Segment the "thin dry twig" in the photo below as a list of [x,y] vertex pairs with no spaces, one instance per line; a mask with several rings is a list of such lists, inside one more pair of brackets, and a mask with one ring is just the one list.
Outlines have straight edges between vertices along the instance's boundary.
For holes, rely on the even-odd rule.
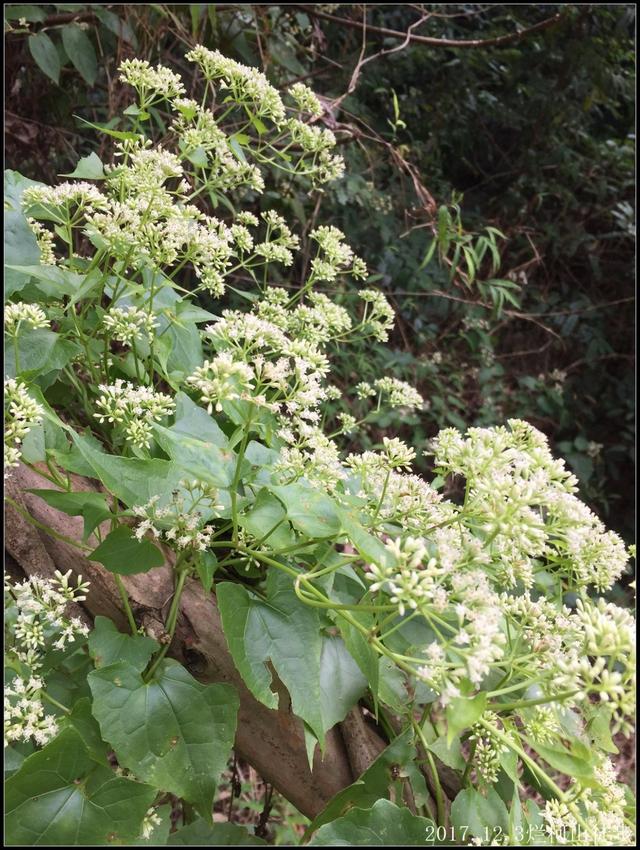
[[[436,47],[449,48],[477,48],[494,47],[512,44],[534,33],[558,24],[567,16],[566,8],[551,17],[518,32],[488,39],[478,39],[462,40],[428,37],[415,34],[410,35],[409,41]],[[347,18],[338,17],[334,15],[319,11],[306,5],[290,4],[291,8],[300,9],[310,16],[334,22],[348,27],[360,29],[362,24],[357,21]],[[406,33],[386,28],[369,25],[368,32],[390,37],[405,39]]]

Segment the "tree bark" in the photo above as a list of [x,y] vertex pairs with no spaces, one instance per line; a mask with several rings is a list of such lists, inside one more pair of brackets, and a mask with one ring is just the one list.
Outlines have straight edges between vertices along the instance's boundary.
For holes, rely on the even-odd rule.
[[[199,582],[188,580],[182,597],[179,621],[169,655],[180,660],[200,682],[228,682],[238,690],[240,705],[235,746],[237,754],[250,764],[306,817],[315,818],[335,794],[355,780],[386,744],[367,724],[357,724],[360,730],[356,741],[352,733],[353,716],[344,727],[337,726],[328,732],[324,757],[316,750],[313,767],[310,771],[306,753],[302,721],[290,712],[287,699],[280,699],[280,710],[271,710],[255,699],[244,684],[229,653],[214,595],[205,594]],[[92,583],[83,609],[91,618],[101,615],[111,618],[120,630],[129,631],[114,577],[100,565],[88,560],[81,549],[50,535],[33,525],[9,504],[5,516],[5,545],[8,553],[27,575],[52,576],[55,570],[80,574]],[[166,565],[148,573],[122,577],[137,621],[151,632],[162,628],[172,593],[172,553],[165,549]],[[52,487],[35,472],[22,465],[13,471],[6,487],[7,494],[35,520],[67,538],[80,542],[83,530],[83,519],[58,512],[37,496],[26,491],[31,488]],[[97,489],[89,479],[74,477],[74,491]]]

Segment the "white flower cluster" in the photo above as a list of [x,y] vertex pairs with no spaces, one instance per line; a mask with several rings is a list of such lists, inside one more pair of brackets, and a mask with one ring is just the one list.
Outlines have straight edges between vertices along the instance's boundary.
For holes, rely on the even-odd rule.
[[318,117],[322,115],[324,110],[318,98],[315,94],[309,87],[300,82],[293,84],[293,85],[287,90],[296,103],[299,109],[309,113],[314,117]]
[[551,705],[538,705],[530,709],[524,710],[521,716],[525,725],[527,734],[535,741],[542,744],[549,744],[554,742],[561,731],[561,727],[557,715],[556,709]]
[[5,620],[6,650],[9,660],[9,667],[16,665],[23,671],[9,680],[4,693],[4,725],[5,747],[14,741],[33,741],[42,747],[58,733],[58,724],[54,716],[45,712],[42,696],[45,685],[42,675],[33,675],[44,666],[44,656],[53,649],[62,650],[79,637],[84,637],[90,632],[83,622],[76,617],[68,617],[66,611],[69,602],[83,602],[89,586],[79,575],[74,586],[69,580],[71,569],[63,574],[56,570],[52,580],[33,575],[21,582],[13,582],[5,577]]
[[59,730],[57,719],[54,715],[45,713],[41,697],[43,682],[40,678],[33,676],[26,678],[17,676],[5,687],[4,698],[4,747],[15,741],[29,741],[33,739],[37,745],[43,746],[56,736]]
[[406,606],[414,610],[424,603],[432,600],[439,587],[438,580],[442,572],[435,558],[428,558],[428,551],[423,540],[408,537],[388,541],[385,546],[392,557],[383,565],[371,564],[365,576],[373,582],[370,587],[371,592],[383,590],[389,595],[391,604],[397,604],[400,615],[404,615]]
[[370,332],[375,339],[383,342],[388,340],[389,332],[393,327],[395,320],[395,312],[382,292],[378,290],[368,289],[363,289],[358,292],[358,296],[365,302],[365,313],[363,319],[363,324]]
[[126,142],[119,143],[119,152],[127,164],[108,170],[106,184],[110,195],[99,208],[86,216],[87,234],[96,247],[105,248],[115,257],[137,265],[144,259],[159,268],[191,263],[198,277],[212,273],[223,275],[234,253],[234,241],[231,229],[218,219],[204,214],[195,205],[176,202],[175,195],[182,197],[189,189],[189,184],[182,180],[174,192],[165,185],[182,177],[183,169],[180,158],[161,148],[149,149],[150,142]]
[[[274,211],[270,210],[261,214],[267,225],[267,240],[255,245],[255,253],[264,258],[266,262],[278,262],[286,266],[291,266],[293,262],[292,250],[298,249],[300,242],[298,237],[292,233],[284,218]],[[274,230],[277,235],[273,236]]]
[[78,575],[75,586],[69,583],[70,569],[65,574],[55,571],[54,578],[46,579],[36,576],[32,576],[20,583],[13,584],[8,580],[5,585],[5,606],[13,604],[18,611],[12,629],[15,644],[14,651],[18,659],[34,669],[42,665],[38,657],[50,648],[62,649],[78,635],[88,634],[87,627],[77,618],[67,618],[65,612],[68,602],[79,602],[85,599],[89,585]]
[[187,378],[187,383],[195,387],[200,393],[200,400],[207,404],[207,411],[211,414],[215,406],[216,411],[223,411],[223,402],[249,398],[252,389],[255,376],[250,366],[240,360],[234,360],[232,354],[223,351],[212,360],[205,360],[202,366],[197,368],[193,374]]
[[33,218],[26,218],[27,222],[31,230],[34,234],[41,254],[40,259],[40,263],[44,265],[56,265],[57,261],[54,248],[54,236],[42,223]]
[[[635,708],[636,675],[635,668],[635,620],[630,612],[604,600],[592,601],[585,595],[578,602],[573,612],[565,606],[557,606],[543,598],[532,600],[529,595],[513,596],[502,594],[501,607],[511,624],[511,629],[520,629],[522,645],[529,648],[533,656],[528,665],[529,672],[538,677],[542,687],[537,696],[547,695],[551,700],[558,693],[573,694],[572,699],[565,704],[582,701],[594,695],[612,711],[613,731],[631,731]],[[532,720],[526,712],[522,717],[526,725]]]
[[388,404],[393,407],[406,407],[416,409],[423,409],[425,405],[425,401],[418,391],[408,383],[392,377],[385,377],[375,381],[374,384],[376,390],[386,397]]
[[21,455],[21,444],[31,429],[41,421],[44,412],[41,406],[29,395],[26,385],[20,381],[12,378],[6,378],[4,384],[4,453],[5,479],[9,474],[9,469],[18,467]]
[[265,75],[256,68],[245,66],[223,55],[217,50],[213,51],[199,44],[186,55],[186,59],[198,65],[207,80],[221,80],[221,88],[228,88],[234,101],[240,104],[249,104],[257,117],[271,119],[278,127],[285,119],[285,108],[279,93],[268,81]]
[[111,385],[100,385],[98,389],[101,394],[95,403],[101,412],[93,415],[101,423],[107,421],[121,427],[125,439],[141,449],[150,447],[152,435],[152,423],[160,421],[174,410],[176,404],[171,397],[144,386],[136,386],[130,382],[124,382],[121,378]]
[[[475,750],[473,760],[474,765],[479,776],[484,783],[492,785],[497,781],[500,768],[500,761],[502,754],[508,751],[508,747],[495,736],[490,729],[480,723],[476,723],[472,727],[469,740],[475,742]],[[482,716],[482,720],[496,728],[501,728],[498,716],[493,711],[485,711]]]
[[254,164],[238,158],[234,153],[228,137],[218,125],[214,113],[210,110],[202,107],[194,101],[177,98],[173,103],[173,108],[179,113],[172,123],[172,129],[180,139],[181,148],[186,159],[198,157],[197,162],[206,157],[207,180],[213,189],[224,191],[246,186],[261,194],[264,188],[264,180],[258,167]]
[[111,307],[102,318],[102,326],[107,330],[110,337],[124,344],[129,345],[145,337],[150,344],[153,340],[158,323],[153,314],[132,306],[122,308],[118,307]]
[[286,126],[289,131],[292,142],[300,146],[302,150],[308,153],[320,153],[325,152],[336,146],[336,138],[332,131],[327,129],[322,129],[303,122],[296,118],[291,118],[287,121]]
[[50,327],[44,310],[39,305],[22,302],[15,302],[6,304],[4,314],[4,327],[5,331],[10,337],[14,337],[19,334],[21,326],[25,325],[34,329]]
[[45,207],[51,212],[63,207],[69,208],[74,207],[89,211],[104,206],[106,199],[94,185],[87,182],[80,182],[74,183],[66,182],[54,187],[44,186],[31,186],[24,190],[22,197],[22,205],[27,208],[40,206]]
[[70,583],[71,569],[64,574],[57,570],[51,580],[36,575],[16,584],[5,577],[5,611],[6,649],[10,659],[31,671],[16,675],[5,688],[4,705],[4,722],[5,746],[14,741],[33,739],[37,745],[44,745],[57,734],[58,725],[54,716],[45,713],[41,695],[45,685],[42,676],[33,674],[43,667],[44,657],[51,649],[62,650],[78,638],[88,635],[88,627],[76,617],[68,617],[66,611],[69,602],[80,602],[85,599],[89,585],[78,575],[75,585]]
[[185,89],[180,77],[163,66],[159,65],[154,69],[147,60],[142,60],[135,58],[124,60],[119,67],[121,81],[129,84],[138,91],[142,104],[148,107],[158,99],[171,99],[185,93]]
[[333,226],[321,226],[311,232],[310,238],[317,243],[319,249],[318,254],[311,262],[312,277],[314,281],[321,281],[334,282],[340,274],[349,274],[356,278],[365,278],[368,274],[366,264],[362,259],[356,256],[353,251],[346,243],[344,234],[337,228]]
[[442,430],[432,444],[437,473],[441,475],[461,475],[466,479],[468,494],[466,510],[488,550],[499,564],[506,584],[513,585],[520,579],[527,587],[531,585],[535,558],[544,558],[556,569],[560,567],[572,574],[578,586],[594,585],[600,591],[606,590],[620,577],[629,559],[623,541],[613,532],[607,532],[603,524],[574,494],[577,483],[575,477],[564,468],[564,462],[553,458],[545,436],[531,425],[520,420],[509,420],[509,428],[470,428],[465,437],[454,429]]
[[[554,843],[564,844],[568,843],[601,845],[604,840],[607,846],[634,846],[634,833],[630,823],[625,816],[626,800],[624,786],[617,781],[616,771],[610,760],[604,757],[594,770],[594,776],[598,784],[594,787],[582,785],[579,780],[574,779],[569,789],[576,802],[571,807],[564,802],[554,799],[547,801],[542,813],[545,828],[548,838]],[[575,814],[576,808],[581,818],[579,824]]]
[[161,506],[159,496],[155,496],[145,505],[132,507],[133,512],[141,521],[135,531],[135,536],[140,540],[148,533],[179,550],[192,549],[198,551],[206,551],[214,531],[213,526],[207,526],[214,513],[223,510],[223,506],[216,504],[218,494],[217,490],[204,482],[197,480],[184,480],[179,483],[183,492],[174,492],[169,502]]

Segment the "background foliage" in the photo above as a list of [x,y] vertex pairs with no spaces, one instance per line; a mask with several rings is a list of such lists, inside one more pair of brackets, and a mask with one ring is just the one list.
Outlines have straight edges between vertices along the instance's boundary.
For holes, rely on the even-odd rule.
[[[634,433],[632,264],[635,232],[633,202],[634,118],[633,6],[624,6],[525,6],[428,5],[422,32],[444,39],[489,39],[530,26],[560,10],[561,22],[506,45],[467,50],[411,43],[399,51],[400,40],[369,31],[363,58],[376,57],[362,68],[351,94],[345,97],[362,44],[362,31],[335,18],[362,23],[362,6],[143,5],[139,6],[57,4],[7,7],[7,166],[48,181],[96,148],[96,137],[79,119],[103,122],[118,109],[119,91],[113,84],[115,64],[130,54],[183,67],[182,48],[197,41],[251,65],[263,65],[278,86],[303,77],[328,98],[341,101],[331,116],[347,160],[347,177],[311,205],[303,189],[283,182],[265,204],[279,203],[309,229],[318,217],[332,220],[364,254],[402,316],[391,345],[351,360],[345,382],[389,371],[416,382],[431,405],[427,414],[406,421],[406,434],[417,446],[445,425],[487,424],[524,415],[551,437],[582,480],[583,495],[612,526],[632,538]],[[463,252],[459,268],[450,269],[460,240],[489,225],[499,228],[500,269],[491,271],[487,251],[472,282]],[[412,6],[369,7],[367,24],[404,33],[418,18]],[[424,192],[451,213],[448,264],[437,260],[447,241],[446,214],[441,212],[439,252],[433,252]],[[513,286],[481,283],[491,278],[511,281]],[[104,136],[97,153],[106,154]],[[386,426],[382,416],[372,427]]]

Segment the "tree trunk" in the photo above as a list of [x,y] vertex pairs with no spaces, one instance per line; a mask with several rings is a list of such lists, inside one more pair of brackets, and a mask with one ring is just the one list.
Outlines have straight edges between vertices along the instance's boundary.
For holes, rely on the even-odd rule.
[[[354,781],[386,744],[367,723],[354,724],[352,715],[347,723],[328,732],[324,757],[316,750],[312,772],[307,759],[302,721],[290,712],[286,692],[281,688],[280,710],[270,710],[255,699],[244,684],[229,653],[214,595],[205,594],[199,582],[188,579],[181,601],[181,613],[169,654],[183,663],[201,682],[228,682],[236,687],[240,701],[235,747],[238,755],[252,765],[259,774],[307,817],[314,818],[335,794]],[[6,550],[26,574],[52,576],[55,570],[80,574],[92,583],[84,605],[84,617],[101,615],[111,618],[120,630],[129,631],[114,577],[100,565],[88,560],[80,549],[37,528],[8,504],[5,518]],[[168,604],[172,596],[172,553],[165,549],[166,565],[144,574],[122,577],[137,621],[152,635],[162,631]],[[61,535],[78,542],[82,539],[83,521],[78,517],[70,517],[52,508],[36,495],[25,492],[30,488],[51,488],[50,484],[22,464],[7,482],[6,493],[34,519]],[[91,481],[74,476],[74,490],[96,489]],[[351,732],[356,724],[359,731],[356,736]]]

